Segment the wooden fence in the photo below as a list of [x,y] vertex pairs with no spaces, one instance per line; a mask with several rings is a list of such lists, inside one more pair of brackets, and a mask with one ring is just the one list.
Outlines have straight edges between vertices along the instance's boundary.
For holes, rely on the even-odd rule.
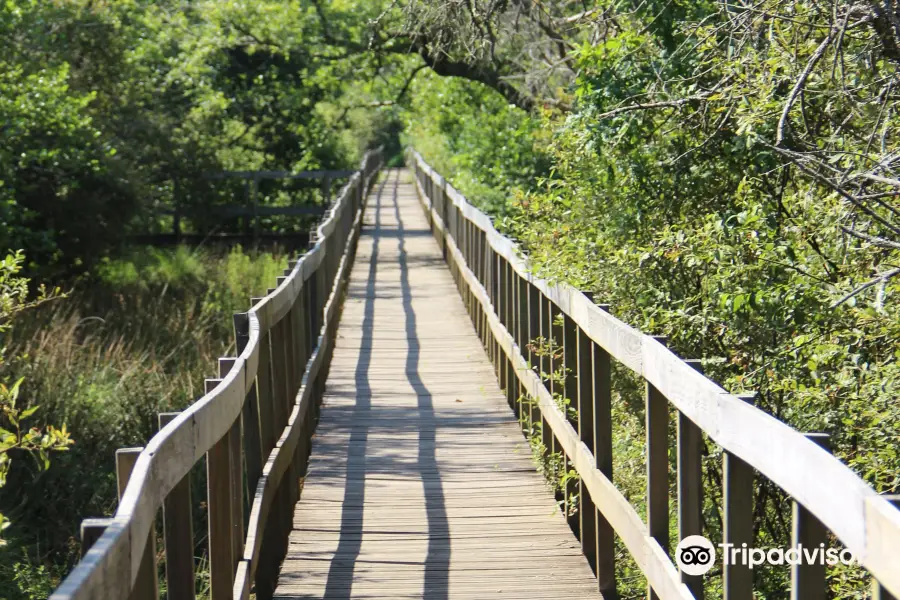
[[[198,212],[178,204],[179,192],[178,180],[174,181],[176,204],[157,208],[152,214],[172,217],[172,233],[143,234],[133,237],[138,243],[167,244],[186,242],[194,243],[210,241],[217,242],[225,241],[233,243],[256,243],[262,240],[294,239],[300,236],[289,234],[269,234],[261,232],[260,218],[275,216],[320,216],[326,213],[331,202],[332,187],[334,183],[351,177],[355,172],[350,170],[313,170],[300,172],[278,171],[225,171],[205,175],[206,179],[244,179],[245,204],[219,205],[204,206],[199,212],[206,218],[213,217],[221,219],[244,218],[245,234],[183,234],[182,229],[182,219],[196,216]],[[319,180],[324,203],[320,205],[282,206],[260,206],[258,188],[260,180]]]
[[206,380],[206,394],[182,413],[160,415],[160,430],[144,448],[123,449],[116,454],[120,497],[118,509],[111,519],[87,519],[82,526],[84,557],[52,596],[50,600],[155,600],[159,597],[157,580],[156,519],[162,509],[167,595],[170,600],[194,599],[195,583],[190,474],[195,465],[206,457],[209,564],[212,600],[248,600],[253,581],[257,599],[271,598],[291,527],[292,509],[296,500],[332,352],[339,305],[354,256],[367,193],[384,161],[379,150],[367,154],[360,168],[344,186],[310,243],[310,250],[298,260],[293,260],[268,295],[254,300],[251,310],[234,316],[237,356],[219,359],[219,378]]
[[[753,478],[766,477],[793,498],[793,546],[818,547],[830,530],[877,579],[872,595],[884,599],[900,594],[900,512],[895,506],[898,497],[879,496],[861,478],[829,453],[820,434],[802,434],[755,407],[744,398],[731,395],[700,372],[698,362],[681,360],[656,338],[645,335],[612,316],[606,306],[594,304],[591,297],[565,284],[552,284],[533,275],[512,241],[498,233],[487,216],[472,206],[413,150],[406,161],[415,174],[420,197],[474,324],[483,341],[512,407],[526,423],[537,427],[548,450],[563,453],[567,465],[579,474],[576,517],[569,521],[595,571],[604,598],[616,598],[614,532],[647,578],[651,599],[703,598],[703,578],[680,573],[671,559],[668,455],[670,406],[677,416],[677,527],[679,538],[701,534],[703,492],[701,460],[704,435],[723,449],[724,543],[753,546]],[[611,369],[614,360],[645,380],[647,518],[645,522],[612,481]],[[791,566],[791,598],[817,600],[826,598],[825,567],[821,565]],[[753,600],[751,568],[741,564],[724,565],[724,597],[728,600]],[[561,359],[536,353],[530,340],[554,338],[562,346]],[[554,394],[570,399],[578,420],[568,418],[554,401]],[[539,372],[552,373],[563,367],[570,373],[562,384],[542,378]]]

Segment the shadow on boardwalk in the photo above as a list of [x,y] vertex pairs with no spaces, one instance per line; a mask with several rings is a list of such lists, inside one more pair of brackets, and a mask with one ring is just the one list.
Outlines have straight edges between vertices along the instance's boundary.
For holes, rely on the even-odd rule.
[[[369,369],[373,353],[374,312],[379,244],[384,239],[394,238],[398,239],[401,292],[408,346],[405,368],[406,377],[417,397],[420,422],[417,465],[424,489],[429,536],[424,569],[424,595],[435,600],[447,600],[449,591],[450,537],[443,488],[436,459],[436,426],[432,395],[419,374],[420,345],[417,338],[416,316],[412,304],[412,291],[409,280],[409,266],[405,238],[409,235],[423,235],[421,231],[405,232],[397,196],[397,171],[384,180],[375,199],[375,220],[372,253],[366,285],[366,296],[359,357],[354,376],[357,395],[353,411],[354,419],[367,420],[371,411],[371,386],[369,380]],[[341,559],[331,561],[324,595],[326,599],[342,600],[351,598],[354,568],[360,552],[363,538],[364,508],[368,427],[360,427],[352,429],[348,446],[346,482],[341,517],[341,532],[335,556]],[[392,200],[398,228],[392,231],[382,229],[381,211],[384,190],[393,176]]]

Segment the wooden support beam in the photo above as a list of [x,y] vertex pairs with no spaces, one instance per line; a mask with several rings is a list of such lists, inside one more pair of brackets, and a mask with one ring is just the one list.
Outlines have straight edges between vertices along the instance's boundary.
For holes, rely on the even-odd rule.
[[[244,526],[244,499],[243,495],[244,483],[242,444],[242,418],[237,418],[228,434],[229,444],[231,475],[230,488],[231,492],[232,554],[235,569],[240,558],[243,554]],[[224,378],[235,362],[233,358],[219,358],[219,376]]]
[[[669,552],[669,474],[668,443],[669,411],[668,402],[664,395],[649,382],[645,382],[646,459],[647,463],[647,524],[649,535],[656,540],[665,552]],[[648,585],[648,596],[650,600],[657,600],[657,595]],[[655,336],[656,340],[665,345],[667,339],[661,336]]]
[[[703,490],[702,469],[703,439],[701,430],[689,419],[682,412],[678,411],[677,432],[677,484],[679,541],[693,535],[703,535],[702,524]],[[691,575],[681,572],[682,582],[686,584],[696,599],[701,600],[704,596],[703,576]],[[699,372],[703,372],[701,361],[697,360],[684,361]]]
[[[231,436],[229,431],[207,451],[207,498],[209,535],[210,593],[211,600],[228,600],[232,594],[235,561],[232,534],[233,527],[232,498]],[[207,394],[219,383],[219,379],[207,379],[205,383]]]
[[[129,600],[158,600],[158,583],[157,576],[155,542],[156,538],[155,527],[151,526],[149,534],[141,556],[137,574]],[[125,448],[116,451],[116,467],[118,494],[120,503],[138,458],[143,448]]]
[[[194,544],[192,522],[191,489],[191,477],[189,473],[175,486],[165,499],[163,506],[163,521],[166,564],[166,587],[168,600],[195,600],[194,561]],[[161,429],[178,416],[179,413],[160,413],[159,418],[159,428]]]
[[[825,577],[825,566],[818,564],[808,564],[803,560],[800,564],[792,564],[791,569],[791,600],[825,600],[827,592],[827,583]],[[792,503],[792,539],[791,546],[796,548],[801,546],[811,551],[823,547],[827,542],[827,531],[824,525],[795,499]],[[825,433],[805,433],[806,437],[824,449],[830,451],[830,436]]]
[[[753,545],[753,493],[754,473],[752,468],[739,458],[726,451],[723,454],[723,515],[724,521],[723,542],[739,549],[745,544],[749,547]],[[725,560],[723,570],[723,588],[724,600],[753,600],[753,571],[749,566],[738,561]],[[755,393],[737,396],[750,404],[755,400]]]
[[[611,377],[612,361],[609,353],[595,342],[590,341],[593,369],[592,387],[593,391],[593,417],[594,445],[593,450],[596,468],[611,481],[613,481],[612,428],[612,388]],[[615,534],[611,525],[603,515],[598,512],[596,516],[597,530],[597,565],[596,572],[600,591],[605,600],[616,600],[618,596],[615,574]],[[609,312],[611,308],[606,304],[597,304],[600,309]]]
[[112,518],[89,518],[83,520],[80,527],[81,545],[80,550],[82,559],[102,535],[112,522]]

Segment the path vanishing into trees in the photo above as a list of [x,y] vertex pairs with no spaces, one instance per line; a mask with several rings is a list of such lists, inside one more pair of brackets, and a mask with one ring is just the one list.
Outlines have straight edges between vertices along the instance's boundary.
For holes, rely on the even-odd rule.
[[[753,406],[752,398],[733,396],[703,375],[698,363],[677,357],[661,342],[617,320],[608,308],[570,286],[543,281],[531,272],[517,247],[411,149],[404,169],[385,169],[380,151],[369,152],[312,235],[309,252],[291,260],[276,286],[235,317],[236,356],[220,358],[218,376],[206,381],[206,394],[182,413],[160,415],[161,430],[142,448],[123,449],[116,455],[121,503],[113,518],[87,519],[82,526],[83,559],[50,599],[156,600],[162,591],[169,600],[196,599],[193,515],[201,504],[208,514],[209,595],[212,600],[351,598],[618,598],[623,552],[629,553],[652,598],[688,600],[709,596],[710,581],[678,570],[676,542],[690,535],[711,535],[703,513],[712,496],[702,471],[708,444],[721,448],[722,538],[713,542],[753,545],[753,485],[765,477],[793,499],[793,545],[837,544],[850,550],[873,576],[873,597],[885,599],[900,595],[900,513],[897,498],[880,496],[828,451],[827,438],[814,432],[798,432]],[[627,369],[644,381],[646,504],[631,503],[614,481],[611,379]],[[753,571],[748,564],[716,564],[712,573],[727,600],[753,600]],[[811,600],[827,597],[824,564],[790,566],[791,598]],[[194,468],[205,468],[207,488],[199,499],[189,483]]]

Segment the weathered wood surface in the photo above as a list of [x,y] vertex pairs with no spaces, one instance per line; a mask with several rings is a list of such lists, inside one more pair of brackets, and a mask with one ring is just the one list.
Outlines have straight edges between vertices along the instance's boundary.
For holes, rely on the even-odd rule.
[[376,186],[370,201],[344,308],[306,482],[294,516],[294,529],[275,595],[279,599],[319,598],[463,598],[486,597],[529,598],[599,598],[596,580],[546,485],[535,470],[527,444],[504,397],[424,217],[406,171],[390,171],[388,186]]

